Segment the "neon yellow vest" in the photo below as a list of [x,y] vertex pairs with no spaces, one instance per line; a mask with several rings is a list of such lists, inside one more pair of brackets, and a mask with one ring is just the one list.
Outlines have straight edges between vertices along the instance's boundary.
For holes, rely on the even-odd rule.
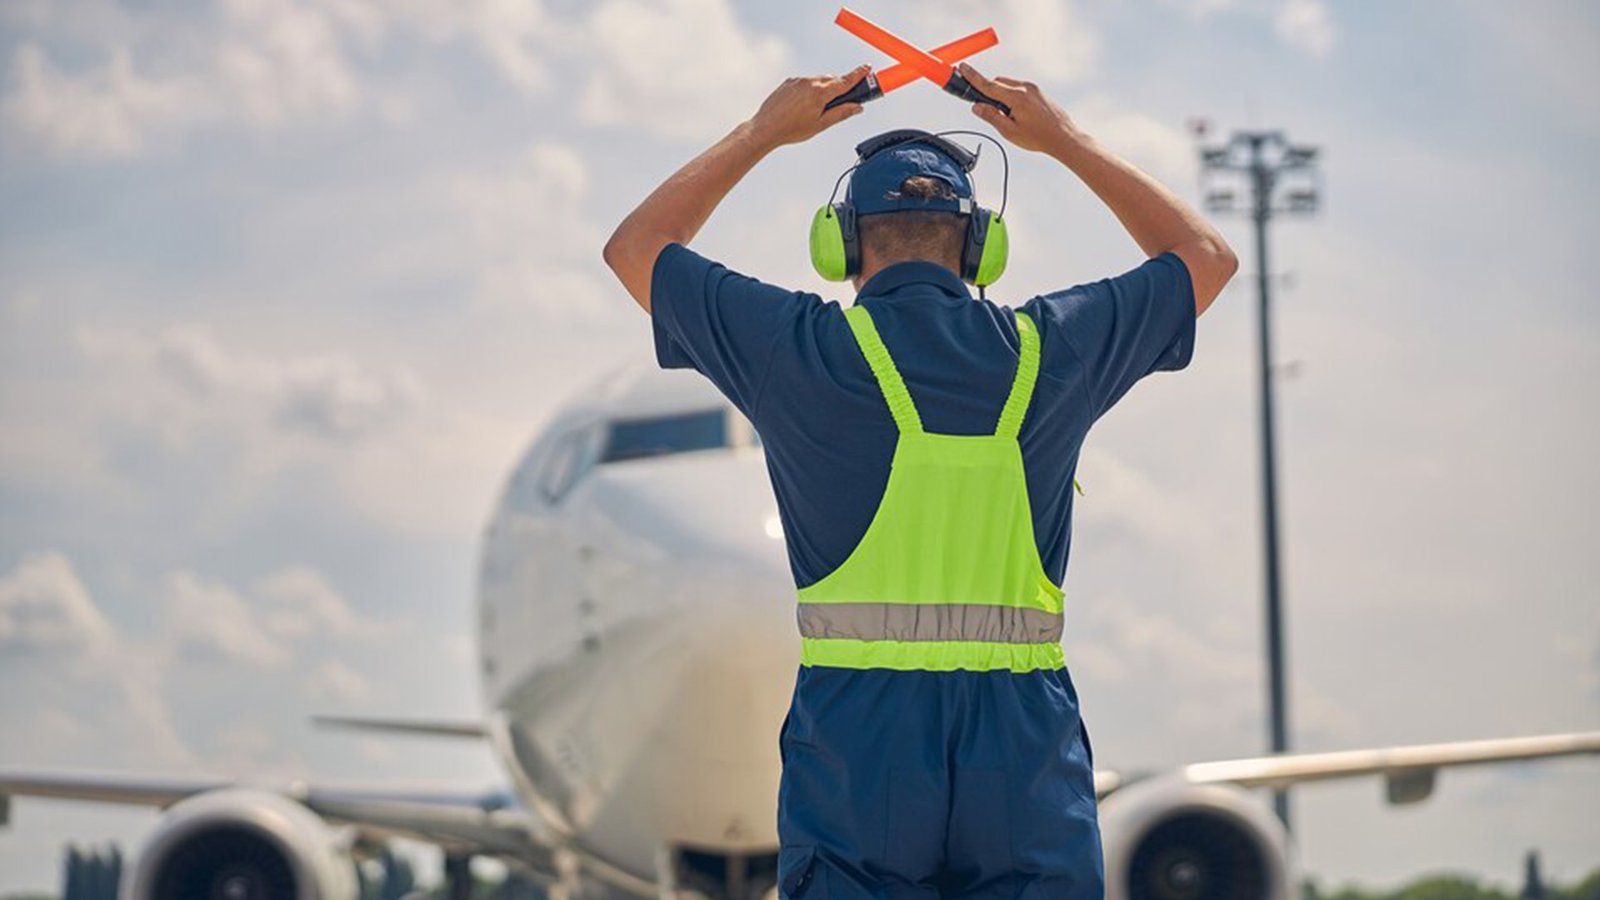
[[845,563],[798,593],[803,665],[936,671],[961,670],[1024,672],[1062,667],[1062,592],[1045,573],[1037,551],[1018,434],[1033,392],[1039,364],[1039,337],[1034,323],[1023,313],[1016,313],[1021,352],[1013,384],[992,436],[928,433],[866,307],[846,309],[846,318],[889,406],[899,433],[886,488],[873,520]]

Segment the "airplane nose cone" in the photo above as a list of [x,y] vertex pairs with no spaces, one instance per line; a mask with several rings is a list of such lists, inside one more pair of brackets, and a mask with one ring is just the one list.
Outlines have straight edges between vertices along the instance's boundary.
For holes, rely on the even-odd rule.
[[659,578],[658,587],[682,589],[686,580],[727,595],[735,587],[748,598],[745,603],[776,602],[783,607],[793,603],[795,593],[780,522],[761,453],[754,448],[683,455],[608,465],[596,472],[586,492],[584,517],[590,519],[591,533],[600,533],[611,546],[594,556],[614,556],[633,569],[633,578],[666,574],[695,574],[695,578]]
[[582,717],[608,709],[609,734],[582,754],[597,775],[573,794],[569,814],[586,832],[613,834],[618,855],[646,859],[658,848],[644,838],[701,846],[771,846],[778,768],[777,736],[794,684],[799,652],[794,589],[775,506],[760,452],[720,451],[602,466],[568,509],[588,549],[580,547],[579,636],[575,670],[557,675],[585,685],[583,708],[563,713],[546,705],[546,715]]

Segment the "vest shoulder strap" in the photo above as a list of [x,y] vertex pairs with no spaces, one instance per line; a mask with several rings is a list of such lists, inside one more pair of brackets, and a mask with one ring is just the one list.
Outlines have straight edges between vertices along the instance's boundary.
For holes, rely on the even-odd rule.
[[999,436],[1014,438],[1018,436],[1031,399],[1037,378],[1040,357],[1039,336],[1036,325],[1028,315],[1016,310],[1015,317],[1020,343],[1019,359],[1012,387],[999,418],[995,434]]
[[869,312],[864,306],[855,305],[845,309],[845,316],[855,338],[874,375],[898,428],[901,433],[921,433],[923,429],[920,417],[903,380],[879,335]]

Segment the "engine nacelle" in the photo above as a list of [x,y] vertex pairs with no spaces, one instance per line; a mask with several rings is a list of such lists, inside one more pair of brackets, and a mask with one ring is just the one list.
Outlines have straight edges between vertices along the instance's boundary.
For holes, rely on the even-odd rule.
[[121,900],[353,900],[358,894],[353,863],[329,826],[306,807],[286,797],[257,790],[229,788],[193,796],[174,805],[161,818],[124,884]]
[[1297,877],[1289,838],[1283,826],[1267,806],[1243,789],[1222,785],[1194,785],[1175,778],[1145,781],[1117,791],[1102,802],[1100,811],[1106,872],[1107,900],[1288,900],[1295,896]]

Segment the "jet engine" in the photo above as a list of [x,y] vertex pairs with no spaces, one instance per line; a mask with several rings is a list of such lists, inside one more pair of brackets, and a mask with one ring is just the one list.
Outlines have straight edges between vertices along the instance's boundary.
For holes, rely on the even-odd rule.
[[1101,817],[1108,900],[1291,900],[1297,880],[1289,839],[1281,823],[1263,803],[1241,788],[1223,785],[1197,785],[1174,779],[1157,779],[1118,790],[1101,802]]
[[358,895],[354,863],[330,827],[306,807],[286,797],[255,790],[229,788],[196,795],[174,805],[161,818],[137,860],[122,896],[126,900],[352,900]]

